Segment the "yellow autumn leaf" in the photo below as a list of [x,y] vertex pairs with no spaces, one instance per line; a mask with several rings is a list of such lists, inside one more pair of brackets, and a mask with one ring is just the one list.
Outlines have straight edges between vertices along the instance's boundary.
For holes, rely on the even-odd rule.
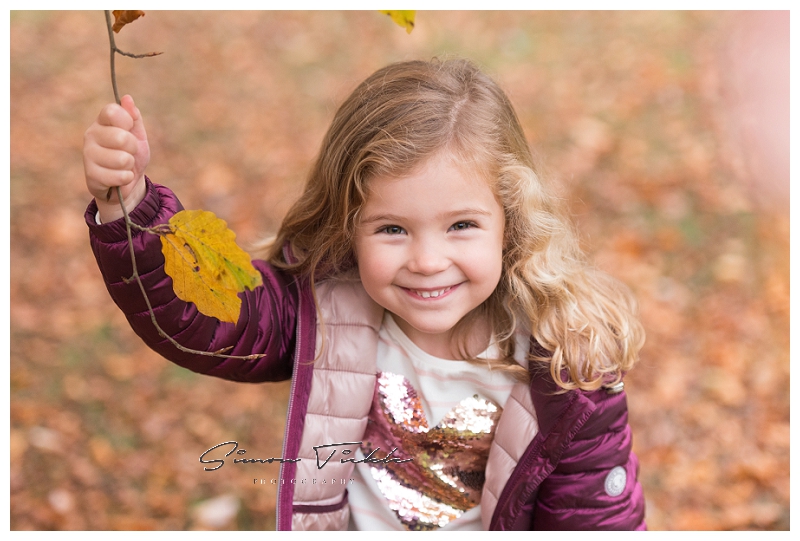
[[235,233],[228,228],[226,222],[209,211],[199,210],[188,211],[184,210],[174,215],[169,222],[169,231],[161,235],[162,249],[165,259],[165,272],[172,278],[174,291],[181,300],[194,303],[200,312],[226,322],[237,323],[242,303],[237,293],[262,285],[261,274],[253,267],[249,255],[235,243]]
[[410,34],[414,27],[415,14],[415,10],[378,10],[382,13],[391,17],[394,22],[400,26],[405,28],[408,34]]

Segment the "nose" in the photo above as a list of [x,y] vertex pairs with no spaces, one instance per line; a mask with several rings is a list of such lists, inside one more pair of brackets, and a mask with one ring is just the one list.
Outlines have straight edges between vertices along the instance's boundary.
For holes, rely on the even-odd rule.
[[447,269],[450,264],[450,260],[447,248],[443,243],[430,238],[418,238],[413,243],[410,256],[407,265],[409,271],[419,274],[428,275],[434,275]]

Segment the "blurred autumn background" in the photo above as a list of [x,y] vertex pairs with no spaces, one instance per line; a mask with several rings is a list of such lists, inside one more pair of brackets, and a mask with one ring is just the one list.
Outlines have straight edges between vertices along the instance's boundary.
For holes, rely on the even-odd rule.
[[[650,529],[789,529],[789,396],[788,12],[419,12],[411,35],[377,12],[151,12],[116,35],[119,48],[130,52],[165,51],[161,57],[139,60],[116,57],[120,91],[134,96],[145,117],[153,156],[149,177],[176,190],[187,208],[208,208],[226,220],[246,247],[275,228],[297,194],[336,106],[367,74],[392,61],[452,54],[474,59],[508,91],[532,143],[568,201],[585,246],[599,266],[626,282],[638,296],[648,339],[639,364],[628,376],[626,386]],[[280,457],[288,384],[245,385],[199,376],[171,365],[141,344],[106,293],[90,250],[83,212],[90,199],[83,184],[82,133],[113,96],[109,79],[108,40],[102,12],[10,12],[11,91],[10,529],[274,529],[275,486],[252,481],[276,477],[277,465],[226,465],[216,472],[204,472],[198,456],[210,446],[236,439],[252,458]]]

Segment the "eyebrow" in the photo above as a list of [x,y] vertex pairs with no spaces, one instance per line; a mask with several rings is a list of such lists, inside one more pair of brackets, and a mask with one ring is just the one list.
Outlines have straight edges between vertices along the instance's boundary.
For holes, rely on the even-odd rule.
[[[436,217],[446,218],[450,218],[458,216],[468,216],[472,215],[491,216],[491,212],[480,208],[465,208],[451,211],[440,214]],[[378,215],[365,217],[361,220],[361,224],[371,224],[371,223],[384,221],[389,222],[399,222],[403,220],[403,217],[392,214],[380,214]]]

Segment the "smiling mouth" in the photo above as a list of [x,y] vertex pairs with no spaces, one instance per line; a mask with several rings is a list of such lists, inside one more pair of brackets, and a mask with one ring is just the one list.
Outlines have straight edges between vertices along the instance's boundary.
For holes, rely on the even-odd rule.
[[457,285],[444,287],[439,289],[430,289],[422,290],[410,288],[402,288],[404,289],[414,296],[425,299],[433,298],[437,298],[446,294],[456,288],[458,284]]

